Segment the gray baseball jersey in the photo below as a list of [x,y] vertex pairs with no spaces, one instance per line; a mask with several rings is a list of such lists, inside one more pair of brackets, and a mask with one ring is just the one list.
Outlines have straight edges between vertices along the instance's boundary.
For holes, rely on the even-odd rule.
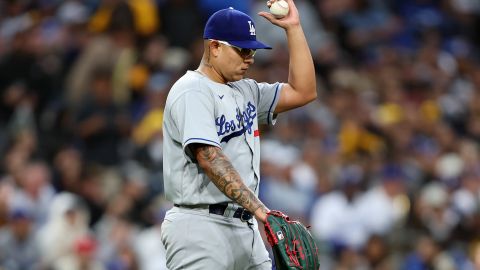
[[210,204],[231,201],[210,180],[195,161],[187,145],[194,143],[206,144],[221,147],[224,154],[228,157],[246,185],[258,195],[258,190],[260,171],[260,146],[258,124],[265,124],[273,125],[276,117],[273,112],[278,102],[282,85],[281,83],[258,83],[250,78],[226,84],[217,83],[195,71],[188,72],[174,84],[168,95],[165,108],[163,125],[164,145],[164,181],[166,198],[176,204],[187,205]]

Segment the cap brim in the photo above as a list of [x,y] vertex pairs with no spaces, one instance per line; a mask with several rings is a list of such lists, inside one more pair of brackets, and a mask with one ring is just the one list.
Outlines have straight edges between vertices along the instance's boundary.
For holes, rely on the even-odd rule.
[[258,41],[254,41],[250,40],[251,41],[228,41],[229,44],[236,46],[240,48],[249,49],[271,49],[273,48],[263,43]]

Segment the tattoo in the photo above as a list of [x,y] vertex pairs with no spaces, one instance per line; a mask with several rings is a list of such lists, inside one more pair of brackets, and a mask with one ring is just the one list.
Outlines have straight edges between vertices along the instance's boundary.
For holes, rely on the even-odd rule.
[[233,200],[243,207],[254,213],[257,209],[261,208],[264,213],[266,213],[267,209],[251,190],[244,184],[239,174],[228,159],[221,150],[220,148],[206,145],[198,146],[195,151],[197,160],[200,165],[204,170],[211,180],[225,195]]

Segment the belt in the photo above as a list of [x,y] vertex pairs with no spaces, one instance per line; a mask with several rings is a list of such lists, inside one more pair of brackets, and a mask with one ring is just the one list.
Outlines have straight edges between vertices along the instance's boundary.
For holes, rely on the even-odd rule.
[[[229,216],[230,211],[226,211],[229,207],[228,203],[220,203],[218,204],[212,204],[208,205],[208,207],[209,213],[224,216]],[[253,218],[253,214],[245,208],[239,207],[234,211],[232,218],[238,218],[242,221],[248,221],[252,219]],[[174,204],[175,207],[186,208],[197,208],[193,205],[184,205]]]

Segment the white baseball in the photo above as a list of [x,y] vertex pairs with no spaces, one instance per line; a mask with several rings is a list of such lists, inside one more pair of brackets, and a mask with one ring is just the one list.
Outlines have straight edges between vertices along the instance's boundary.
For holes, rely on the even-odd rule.
[[282,18],[287,15],[289,11],[289,7],[288,3],[284,0],[277,0],[271,4],[270,9],[271,14],[272,14],[278,19]]

